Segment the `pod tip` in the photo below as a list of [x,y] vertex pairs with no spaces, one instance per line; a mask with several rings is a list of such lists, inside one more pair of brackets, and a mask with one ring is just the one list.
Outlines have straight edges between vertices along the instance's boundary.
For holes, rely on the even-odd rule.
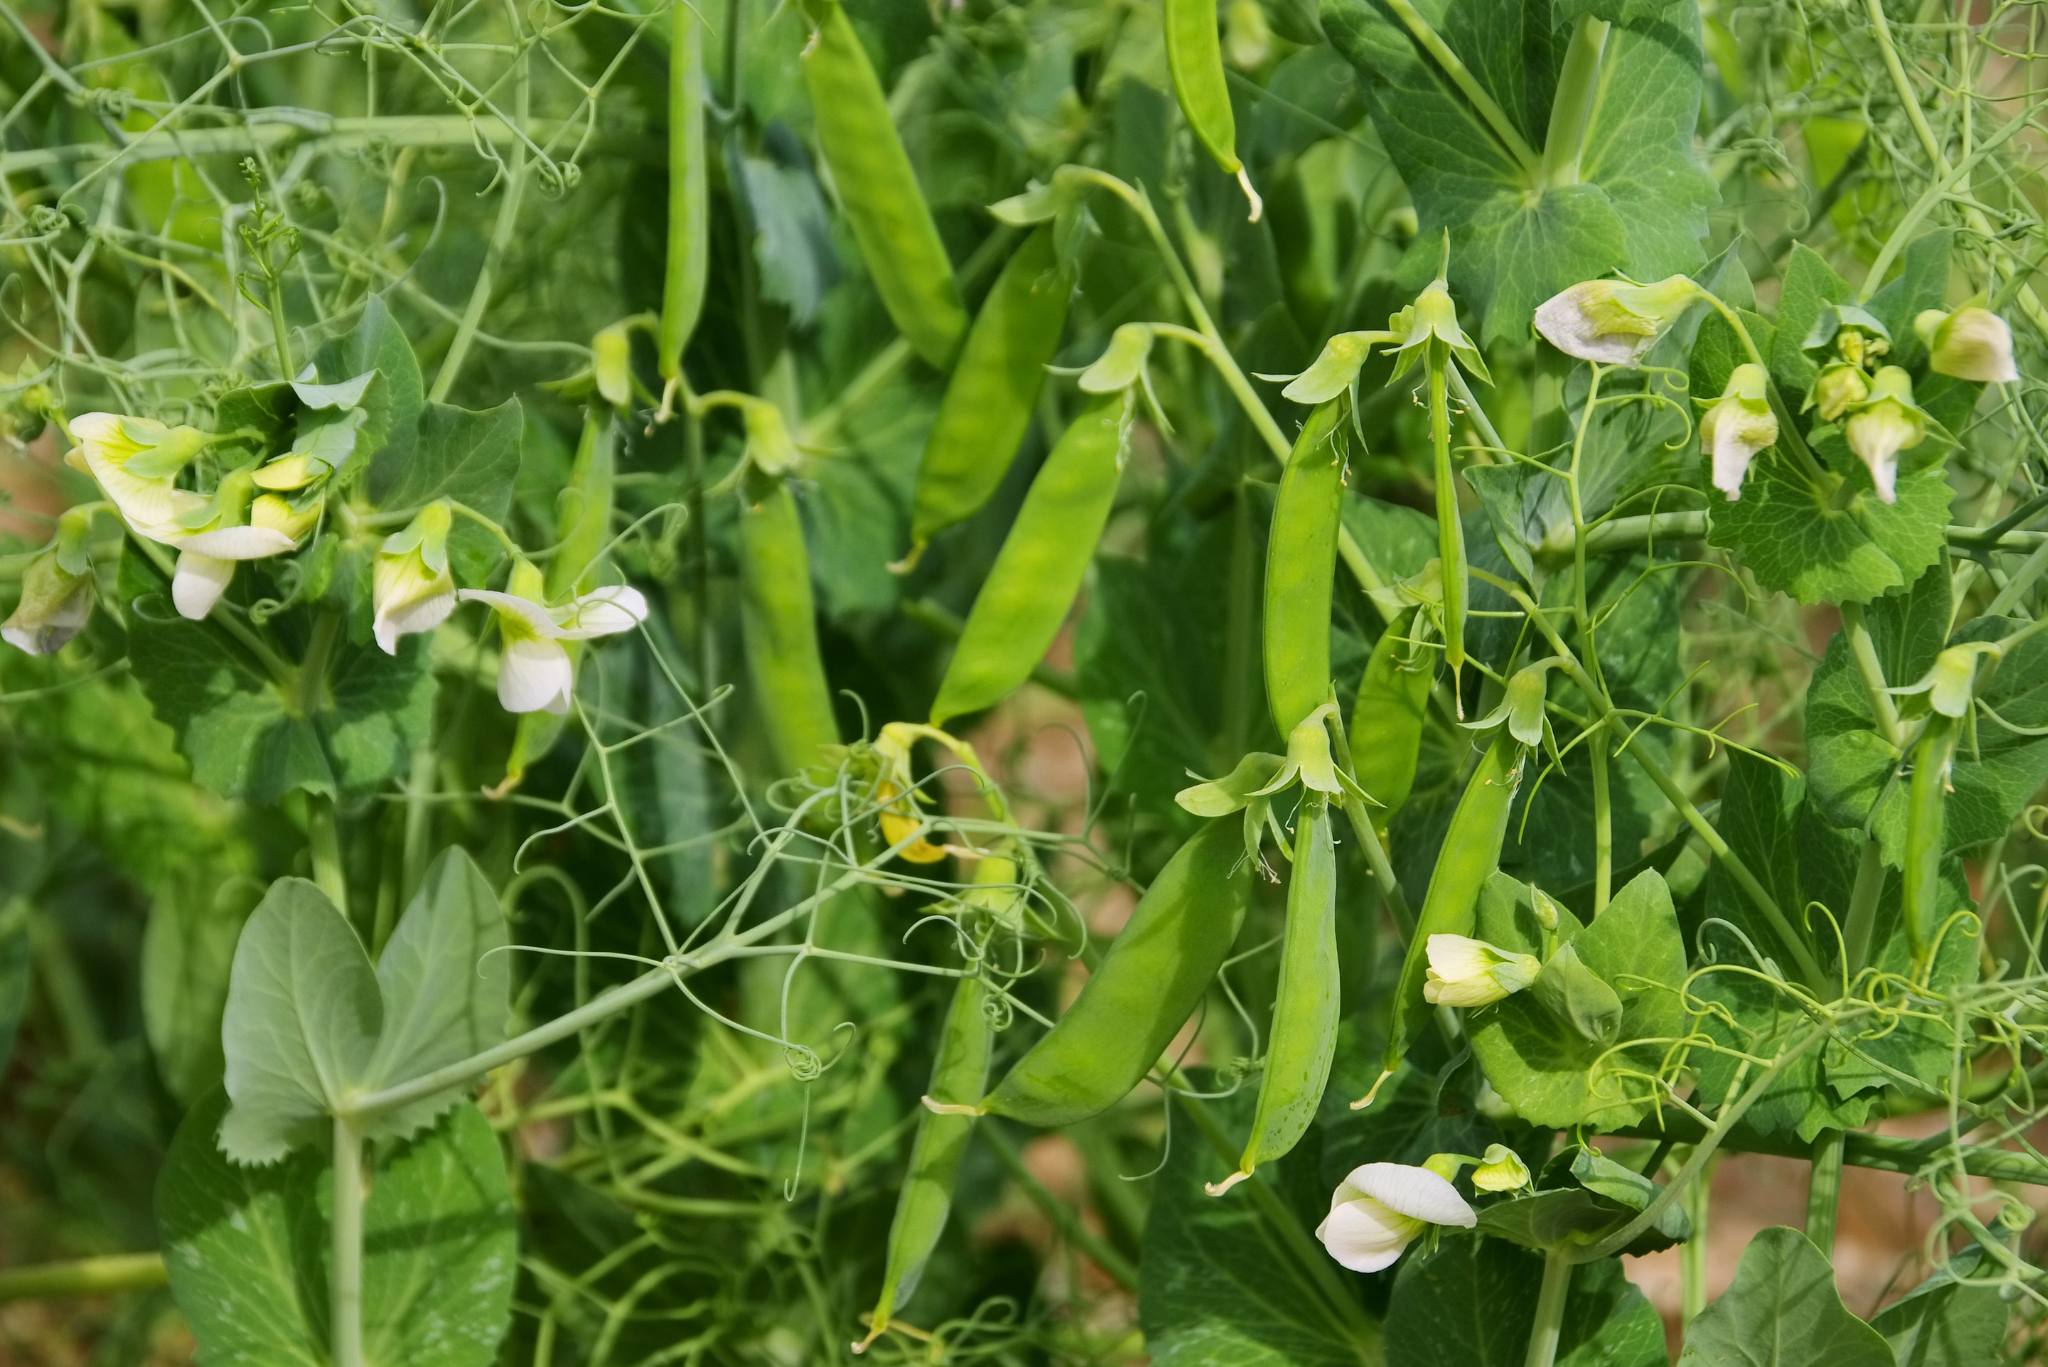
[[929,1095],[923,1095],[920,1100],[926,1109],[935,1115],[978,1117],[986,1113],[982,1106],[956,1103],[945,1103],[938,1101]]
[[1383,1070],[1365,1095],[1349,1104],[1349,1109],[1356,1111],[1364,1109],[1371,1105],[1385,1081],[1393,1075],[1393,1069],[1389,1068]]
[[1237,181],[1248,202],[1249,207],[1248,221],[1255,223],[1261,221],[1263,210],[1263,200],[1253,186],[1245,167],[1241,165],[1235,171]]
[[1250,1169],[1240,1169],[1219,1182],[1205,1184],[1205,1193],[1212,1197],[1221,1196],[1251,1175]]

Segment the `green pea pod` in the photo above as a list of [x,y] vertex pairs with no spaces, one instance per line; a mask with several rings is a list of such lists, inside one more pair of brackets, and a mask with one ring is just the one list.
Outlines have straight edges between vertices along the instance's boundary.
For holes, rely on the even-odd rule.
[[965,328],[966,319],[951,265],[907,154],[890,117],[884,90],[839,0],[804,0],[802,7],[817,29],[800,58],[821,152],[860,253],[888,313],[910,347],[934,367],[946,368]]
[[1903,914],[1914,964],[1919,965],[1930,949],[1936,922],[1941,859],[1945,842],[1945,797],[1958,735],[1958,721],[1939,713],[1931,713],[1913,752],[1913,765],[1908,788],[1907,823],[1902,892]]
[[933,534],[978,512],[1002,481],[1025,436],[1048,365],[1056,353],[1068,310],[1073,277],[1059,262],[1050,226],[1034,229],[1008,261],[982,305],[947,384],[922,457],[912,514],[913,557]]
[[837,727],[819,649],[808,555],[794,499],[782,481],[772,481],[758,503],[742,505],[740,516],[741,621],[745,653],[762,717],[780,771],[793,774],[816,761],[822,748],[838,743]]
[[702,52],[703,20],[689,3],[676,3],[672,7],[668,118],[668,233],[662,306],[657,342],[660,375],[671,380],[680,374],[682,353],[701,316],[707,275],[708,249],[705,123],[705,83]]
[[1224,172],[1236,175],[1251,205],[1251,219],[1258,219],[1262,207],[1235,147],[1235,124],[1221,52],[1217,0],[1163,0],[1165,48],[1176,98],[1191,129]]
[[932,707],[931,723],[942,726],[952,717],[989,706],[1023,683],[1051,644],[1080,587],[1109,514],[1118,483],[1124,407],[1122,399],[1110,399],[1082,413],[1058,441],[1034,479],[1022,507],[971,610]]
[[1334,1057],[1339,1022],[1340,984],[1335,929],[1335,860],[1326,799],[1310,794],[1298,811],[1280,966],[1266,1059],[1249,1138],[1236,1172],[1207,1190],[1217,1196],[1248,1176],[1262,1163],[1279,1159],[1292,1149],[1312,1122],[1326,1086]]
[[[900,1192],[889,1235],[884,1278],[866,1337],[853,1348],[859,1353],[888,1329],[897,1305],[913,1294],[948,1219],[955,1181],[973,1125],[973,1116],[950,1110],[945,1113],[927,1111],[920,1118],[906,1177]],[[930,1096],[937,1100],[977,1095],[986,1084],[991,1048],[991,1027],[985,1007],[986,990],[980,977],[961,977],[945,1021],[931,1077]]]
[[985,1098],[979,1109],[1047,1128],[1070,1124],[1104,1111],[1131,1091],[1151,1069],[1208,989],[1234,941],[1251,895],[1251,872],[1236,821],[1209,821],[1165,864],[1073,1004]]
[[1466,659],[1464,638],[1469,596],[1469,571],[1450,443],[1447,390],[1449,360],[1435,356],[1430,359],[1428,379],[1430,424],[1434,457],[1435,512],[1438,524],[1441,573],[1445,659],[1451,671],[1453,695],[1458,696],[1459,677]]
[[1413,789],[1433,672],[1434,656],[1412,643],[1421,609],[1410,607],[1390,620],[1375,645],[1360,682],[1351,715],[1349,745],[1358,782],[1381,807],[1373,814],[1378,825],[1406,803]]
[[1344,469],[1341,435],[1342,400],[1333,400],[1314,409],[1298,436],[1282,474],[1271,522],[1264,588],[1263,657],[1268,700],[1278,732],[1283,737],[1327,699],[1330,686],[1330,621]]
[[1498,730],[1477,766],[1451,817],[1400,972],[1384,1068],[1397,1067],[1431,1010],[1422,993],[1427,971],[1427,941],[1435,934],[1469,935],[1473,932],[1477,898],[1486,880],[1497,870],[1519,776],[1520,746],[1504,727]]

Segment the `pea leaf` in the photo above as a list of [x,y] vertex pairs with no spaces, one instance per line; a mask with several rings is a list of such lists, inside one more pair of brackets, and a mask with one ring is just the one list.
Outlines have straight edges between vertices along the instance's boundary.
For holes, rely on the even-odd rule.
[[378,507],[390,510],[412,509],[441,497],[456,501],[500,519],[508,508],[519,469],[523,419],[518,399],[510,399],[485,411],[429,402],[419,417],[416,440],[405,456],[393,455],[395,448],[388,445],[370,467],[368,492]]
[[[1387,1316],[1387,1360],[1408,1367],[1517,1367],[1524,1362],[1535,1315],[1542,1266],[1535,1255],[1497,1240],[1458,1234],[1446,1239],[1434,1257],[1420,1258],[1411,1253],[1400,1269]],[[1610,1259],[1576,1267],[1568,1292],[1555,1361],[1557,1367],[1659,1367],[1667,1361],[1661,1318],[1623,1275],[1618,1261]]]
[[245,882],[223,887],[201,885],[196,877],[157,890],[143,934],[140,983],[144,1028],[159,1074],[172,1094],[189,1105],[220,1084],[224,1066],[221,1026],[236,943],[252,907]]
[[[1324,32],[1358,72],[1376,130],[1411,192],[1433,263],[1440,228],[1450,231],[1452,292],[1483,317],[1483,341],[1525,335],[1536,304],[1572,283],[1616,271],[1651,280],[1699,265],[1706,218],[1718,195],[1691,150],[1702,93],[1698,19],[1693,9],[1627,5],[1606,44],[1597,99],[1584,138],[1579,183],[1548,185],[1507,151],[1487,123],[1383,0],[1322,0]],[[1421,0],[1414,6],[1529,145],[1539,147],[1574,19],[1583,5],[1516,0]]]
[[[317,376],[325,384],[342,384],[368,371],[378,376],[359,397],[365,413],[359,450],[373,465],[389,470],[404,469],[411,455],[425,398],[423,380],[409,341],[381,298],[373,295],[350,331],[329,337],[316,351],[314,361]],[[344,471],[344,488],[361,466]]]
[[1821,1362],[1833,1367],[1893,1367],[1894,1357],[1882,1334],[1846,1310],[1835,1286],[1834,1270],[1825,1255],[1799,1230],[1776,1226],[1760,1233],[1742,1254],[1732,1286],[1690,1323],[1678,1367],[1720,1367],[1737,1362],[1752,1367],[1808,1367]]
[[[227,1103],[217,1091],[188,1113],[175,1138],[157,1186],[156,1207],[171,1289],[209,1367],[325,1367],[329,1360],[328,1264],[331,1187],[326,1149],[313,1148],[272,1167],[250,1168],[229,1163],[212,1142]],[[363,1304],[365,1361],[423,1367],[488,1367],[509,1324],[517,1254],[517,1229],[500,1145],[490,1125],[473,1105],[464,1105],[410,1144],[375,1149],[364,1217]]]
[[1803,244],[1795,244],[1786,263],[1776,315],[1775,338],[1766,353],[1773,379],[1796,408],[1818,373],[1818,362],[1805,351],[1805,342],[1826,304],[1841,302],[1851,296],[1850,286],[1830,267],[1824,258]]
[[226,1091],[233,1103],[219,1129],[220,1147],[236,1163],[268,1165],[319,1134],[346,1091],[367,1075],[384,1016],[378,986],[366,952],[343,915],[314,883],[287,877],[274,883],[247,923],[236,947],[222,1032],[226,1064]]
[[1888,1339],[1900,1367],[1971,1367],[1998,1361],[2004,1340],[2009,1311],[1996,1286],[1965,1284],[1957,1279],[1952,1265],[1945,1265],[1918,1288],[1877,1315],[1871,1324]]
[[[1615,1043],[1651,1041],[1636,1052],[1587,1039],[1564,1023],[1527,991],[1470,1016],[1470,1045],[1493,1086],[1523,1118],[1537,1125],[1615,1128],[1633,1123],[1646,1114],[1650,1085],[1642,1074],[1653,1070],[1668,1040],[1683,1032],[1684,1012],[1675,991],[1685,974],[1685,953],[1670,895],[1659,872],[1648,870],[1626,885],[1589,926],[1561,926],[1561,942],[1571,945],[1582,962],[1616,991],[1624,1007]],[[1529,887],[1497,873],[1482,891],[1477,914],[1477,937],[1506,949],[1542,956],[1544,949]]]

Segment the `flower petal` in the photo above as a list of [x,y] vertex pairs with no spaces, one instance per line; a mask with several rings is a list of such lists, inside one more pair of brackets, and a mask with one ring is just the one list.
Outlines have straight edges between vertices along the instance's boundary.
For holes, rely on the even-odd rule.
[[406,635],[430,631],[441,625],[453,611],[456,601],[455,592],[449,591],[413,601],[395,603],[379,610],[373,621],[373,634],[380,648],[390,655],[395,655],[398,639]]
[[1469,1228],[1476,1224],[1476,1213],[1448,1180],[1422,1167],[1394,1163],[1380,1162],[1367,1164],[1353,1170],[1346,1180],[1368,1197],[1384,1205],[1391,1211],[1433,1224]]
[[526,713],[544,710],[558,714],[567,712],[574,681],[573,665],[562,645],[552,640],[528,638],[508,641],[502,654],[496,690],[501,704],[510,713]]
[[234,561],[261,559],[291,552],[297,546],[292,538],[277,530],[246,525],[219,528],[203,532],[182,535],[173,543],[182,549],[209,558]]
[[235,569],[235,560],[212,557],[192,549],[181,553],[176,563],[172,585],[173,602],[179,614],[189,620],[205,620],[232,580]]
[[568,603],[552,610],[551,634],[561,639],[583,640],[630,631],[649,616],[645,596],[629,586],[608,586],[580,596]]
[[536,636],[551,639],[559,634],[556,624],[543,606],[519,595],[490,590],[461,588],[455,591],[458,602],[482,602],[499,611],[507,613],[521,619]]
[[1400,1215],[1371,1198],[1361,1198],[1335,1207],[1315,1232],[1332,1258],[1351,1271],[1373,1273],[1390,1266],[1422,1231],[1424,1222]]

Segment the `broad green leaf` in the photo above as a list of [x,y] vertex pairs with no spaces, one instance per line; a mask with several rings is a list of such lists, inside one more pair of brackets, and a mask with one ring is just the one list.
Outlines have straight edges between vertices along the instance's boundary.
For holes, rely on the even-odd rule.
[[1851,288],[1819,254],[1802,244],[1795,244],[1785,266],[1775,318],[1775,339],[1766,355],[1773,378],[1796,413],[1819,368],[1816,357],[1825,358],[1823,351],[1808,355],[1804,345],[1824,306],[1849,299]]
[[[1682,1033],[1685,1013],[1676,994],[1686,972],[1685,953],[1671,899],[1660,874],[1651,869],[1624,886],[1593,922],[1581,929],[1573,922],[1559,925],[1559,942],[1570,945],[1584,964],[1616,991],[1625,1008],[1615,1043],[1643,1040],[1639,1049],[1594,1043],[1560,1021],[1529,992],[1517,993],[1496,1006],[1467,1014],[1471,1046],[1492,1085],[1524,1119],[1536,1124],[1610,1129],[1634,1123],[1646,1114],[1655,1088],[1646,1075],[1655,1070],[1670,1041]],[[1481,894],[1475,936],[1503,948],[1543,956],[1545,948],[1528,887],[1503,874],[1495,874]]]
[[[1387,1361],[1404,1367],[1520,1367],[1525,1362],[1542,1273],[1541,1260],[1533,1254],[1494,1239],[1453,1234],[1433,1257],[1423,1258],[1411,1250],[1400,1267],[1386,1319]],[[1573,1269],[1555,1361],[1556,1367],[1659,1367],[1667,1361],[1661,1318],[1622,1274],[1620,1263],[1610,1258]]]
[[[1270,1187],[1296,1224],[1291,1235],[1272,1224],[1265,1205],[1243,1190],[1224,1200],[1206,1196],[1202,1184],[1218,1160],[1192,1126],[1176,1126],[1177,1139],[1157,1177],[1142,1250],[1139,1314],[1154,1367],[1338,1367],[1356,1367],[1378,1344],[1358,1336],[1373,1327],[1355,1307],[1350,1321],[1331,1304],[1303,1260],[1327,1258],[1309,1234],[1328,1206],[1328,1189],[1318,1179],[1313,1142],[1304,1142],[1280,1162],[1263,1165],[1249,1181]],[[1227,1132],[1239,1133],[1250,1116],[1250,1088],[1225,1102],[1208,1103]],[[1353,1276],[1326,1262],[1339,1286]]]
[[[1617,271],[1645,281],[1691,269],[1703,259],[1700,244],[1717,191],[1692,152],[1702,92],[1698,18],[1691,5],[1652,16],[1633,6],[1608,37],[1600,89],[1584,141],[1578,183],[1544,186],[1509,154],[1484,120],[1382,0],[1322,0],[1323,30],[1356,70],[1381,139],[1411,192],[1432,263],[1441,228],[1451,233],[1451,288],[1462,304],[1482,315],[1485,342],[1525,335],[1537,303],[1571,284]],[[1527,144],[1539,150],[1576,8],[1537,0],[1419,0],[1413,8],[1469,70]]]
[[365,372],[374,371],[378,377],[360,396],[366,414],[358,450],[366,461],[344,471],[340,481],[345,488],[364,467],[390,472],[404,470],[410,458],[425,401],[423,380],[410,343],[380,297],[372,296],[349,332],[329,339],[317,349],[314,360],[319,379],[329,384],[343,383]]
[[189,1106],[221,1083],[224,1065],[221,1026],[237,939],[253,902],[245,879],[223,887],[201,886],[195,877],[158,889],[143,931],[140,986],[144,1028],[160,1076],[171,1093]]
[[[1656,1183],[1591,1148],[1568,1149],[1544,1166],[1537,1191],[1485,1204],[1479,1213],[1479,1232],[1537,1250],[1585,1247],[1596,1244],[1648,1207],[1661,1191]],[[1622,1250],[1631,1256],[1657,1251],[1689,1238],[1692,1227],[1681,1203],[1674,1201],[1664,1207],[1655,1222]]]
[[508,507],[519,469],[523,418],[518,400],[511,398],[493,408],[477,411],[430,402],[420,414],[416,442],[401,461],[389,446],[371,465],[367,492],[378,508],[392,511],[411,510],[440,497],[460,502],[493,518],[501,518]]
[[1798,1230],[1776,1226],[1759,1233],[1742,1255],[1733,1284],[1688,1325],[1679,1367],[1891,1367],[1895,1357],[1882,1334],[1847,1311],[1836,1288],[1834,1270],[1827,1258]]
[[1955,1278],[1947,1264],[1906,1297],[1885,1309],[1872,1320],[1872,1326],[1887,1338],[1896,1356],[1898,1367],[1977,1367],[1999,1361],[2010,1311],[1997,1286],[1965,1284]]
[[[383,1002],[383,1027],[368,1074],[373,1086],[398,1082],[464,1059],[503,1041],[509,1005],[509,974],[503,948],[507,942],[506,920],[495,891],[465,851],[451,847],[433,860],[380,955],[375,971]],[[460,1097],[466,1084],[458,1085],[377,1117],[372,1136],[412,1134]]]
[[246,924],[236,947],[222,1029],[226,1066],[225,1087],[232,1104],[219,1131],[220,1148],[236,1163],[268,1164],[322,1133],[338,1102],[367,1076],[382,1021],[378,983],[362,945],[344,916],[316,886],[300,878],[283,878],[273,884]]
[[[325,1367],[330,1362],[328,1281],[331,1178],[324,1144],[272,1166],[253,1168],[229,1163],[213,1145],[225,1101],[218,1092],[198,1104],[180,1127],[157,1185],[157,1216],[173,1294],[199,1345],[199,1361],[211,1367]],[[499,1141],[474,1105],[463,1105],[409,1144],[373,1146],[364,1221],[363,1300],[365,1362],[410,1367],[488,1367],[509,1324],[517,1258],[517,1228]]]

